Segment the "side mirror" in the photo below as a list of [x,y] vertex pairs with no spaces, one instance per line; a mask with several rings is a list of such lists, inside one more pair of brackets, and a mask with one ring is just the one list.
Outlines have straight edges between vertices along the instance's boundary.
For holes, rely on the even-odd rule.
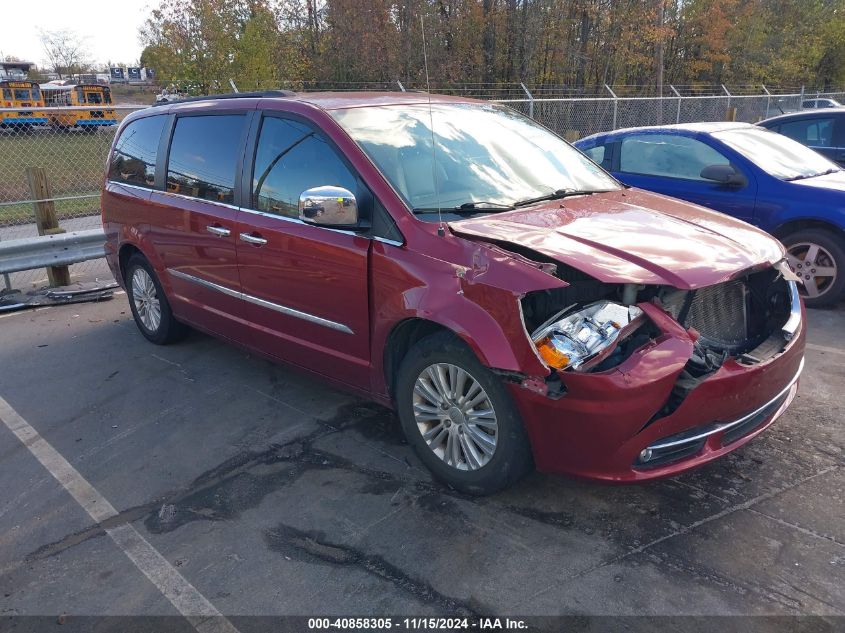
[[714,181],[724,185],[741,187],[747,185],[747,180],[741,173],[737,172],[732,165],[724,164],[708,165],[702,169],[699,176],[704,179]]
[[321,186],[308,189],[302,192],[299,199],[299,219],[307,223],[320,226],[335,227],[354,227],[358,225],[359,219],[357,203],[354,195],[347,189],[336,186]]

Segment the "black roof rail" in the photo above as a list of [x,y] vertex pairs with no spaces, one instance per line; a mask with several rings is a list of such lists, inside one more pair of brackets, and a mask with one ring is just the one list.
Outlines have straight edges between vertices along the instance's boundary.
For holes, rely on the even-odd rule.
[[286,90],[269,90],[265,91],[257,91],[249,92],[229,93],[210,95],[180,98],[169,101],[154,102],[153,106],[160,106],[173,104],[193,102],[209,100],[218,100],[242,98],[279,97],[290,97],[295,95],[295,92]]

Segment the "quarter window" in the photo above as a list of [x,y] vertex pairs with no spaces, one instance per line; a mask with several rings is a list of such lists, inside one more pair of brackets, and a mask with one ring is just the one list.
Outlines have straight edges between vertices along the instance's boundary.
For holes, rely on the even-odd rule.
[[172,139],[167,168],[167,191],[222,203],[234,203],[235,174],[244,122],[244,115],[183,116],[177,119]]
[[594,147],[584,150],[584,153],[597,164],[601,164],[604,160],[605,156],[605,145],[599,145]]
[[115,181],[150,187],[154,187],[157,149],[166,118],[162,116],[150,116],[133,121],[126,126],[115,145],[112,155],[109,170],[109,179]]
[[814,118],[781,123],[779,132],[784,135],[803,144],[815,147],[831,147],[833,144],[833,119],[829,118],[822,119]]
[[698,140],[678,135],[656,134],[628,136],[622,140],[620,152],[620,171],[630,173],[693,180],[705,180],[699,175],[705,167],[712,165],[730,164],[729,160],[713,148]]
[[298,217],[298,202],[301,193],[309,188],[328,185],[343,187],[355,193],[357,186],[356,179],[337,154],[333,147],[310,127],[297,121],[267,116],[263,122],[258,144],[253,175],[253,207],[262,211],[288,217]]

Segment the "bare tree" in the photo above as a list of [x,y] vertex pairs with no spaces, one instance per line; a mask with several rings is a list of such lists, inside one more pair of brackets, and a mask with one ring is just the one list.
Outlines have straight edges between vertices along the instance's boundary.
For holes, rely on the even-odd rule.
[[88,64],[88,52],[83,39],[75,32],[68,30],[47,31],[39,28],[39,36],[49,64],[53,71],[58,74],[60,79],[65,74],[80,73]]

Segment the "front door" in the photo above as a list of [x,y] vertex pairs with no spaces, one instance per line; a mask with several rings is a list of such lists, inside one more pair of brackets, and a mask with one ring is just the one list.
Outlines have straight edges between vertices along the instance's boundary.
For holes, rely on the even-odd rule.
[[619,156],[614,167],[614,175],[626,184],[684,200],[716,210],[749,222],[754,222],[757,184],[752,174],[744,174],[748,182],[743,186],[726,185],[701,178],[700,173],[704,167],[720,164],[730,164],[730,160],[714,148],[699,139],[673,134],[646,133],[625,136],[619,147]]
[[331,185],[349,189],[361,200],[361,185],[357,177],[322,134],[303,121],[266,115],[258,132],[250,200],[241,213],[236,242],[241,282],[255,345],[269,354],[359,387],[369,388],[369,333],[368,258],[371,240],[348,231],[334,230],[307,224],[298,219],[298,201],[301,192],[311,187]]

